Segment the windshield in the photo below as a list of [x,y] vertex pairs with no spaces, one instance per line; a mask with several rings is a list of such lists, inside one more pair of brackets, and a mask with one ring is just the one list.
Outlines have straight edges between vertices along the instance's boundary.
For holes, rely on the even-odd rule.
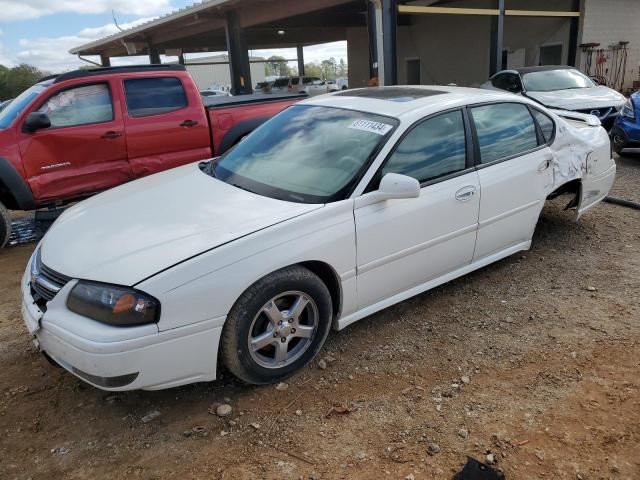
[[560,69],[558,70],[553,70],[533,72],[525,74],[522,77],[524,88],[528,91],[538,91],[542,92],[549,91],[570,89],[587,88],[595,86],[595,84],[590,78],[578,71],[573,69]]
[[5,108],[0,111],[0,129],[5,129],[9,127],[15,118],[17,118],[27,105],[29,105],[33,99],[42,93],[51,83],[51,81],[47,82],[43,82],[35,85],[26,90],[17,97]]
[[298,105],[286,109],[256,130],[210,167],[214,176],[237,187],[274,198],[301,203],[324,203],[343,198],[359,178],[359,174],[364,170],[397,125],[397,120],[387,117],[344,109],[316,106]]

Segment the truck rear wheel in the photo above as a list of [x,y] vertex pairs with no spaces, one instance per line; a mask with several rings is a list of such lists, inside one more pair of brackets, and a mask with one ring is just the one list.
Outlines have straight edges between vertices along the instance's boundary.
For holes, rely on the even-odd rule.
[[9,213],[5,206],[0,202],[0,248],[3,248],[7,243],[10,237],[11,231],[11,218]]

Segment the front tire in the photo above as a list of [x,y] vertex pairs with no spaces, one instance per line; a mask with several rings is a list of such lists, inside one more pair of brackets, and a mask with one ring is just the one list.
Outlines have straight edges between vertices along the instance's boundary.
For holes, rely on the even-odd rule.
[[275,272],[263,278],[248,288],[232,308],[227,318],[221,338],[221,355],[223,363],[236,376],[249,384],[267,384],[277,382],[291,375],[312,360],[322,347],[330,329],[333,312],[330,294],[325,284],[311,271],[301,266],[293,266]]
[[12,226],[10,214],[4,205],[0,202],[0,248],[4,248],[10,238]]

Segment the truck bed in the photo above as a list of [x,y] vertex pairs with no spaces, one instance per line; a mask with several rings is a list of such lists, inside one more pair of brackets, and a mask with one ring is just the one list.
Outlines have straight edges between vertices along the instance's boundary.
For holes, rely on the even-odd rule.
[[213,155],[217,156],[222,154],[239,142],[242,138],[254,130],[267,120],[286,108],[308,97],[303,94],[258,94],[249,95],[222,97],[204,97],[203,101],[209,120],[213,144]]
[[249,95],[226,96],[219,96],[203,97],[203,105],[208,109],[216,109],[247,105],[259,103],[266,103],[277,102],[287,100],[297,101],[306,98],[307,94],[253,94]]

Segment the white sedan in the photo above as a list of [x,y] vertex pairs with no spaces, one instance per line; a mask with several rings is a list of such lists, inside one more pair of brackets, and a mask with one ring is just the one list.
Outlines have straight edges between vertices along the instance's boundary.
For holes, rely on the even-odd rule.
[[549,108],[555,108],[593,115],[598,117],[605,128],[610,129],[627,99],[618,92],[604,85],[598,85],[590,78],[575,68],[566,66],[531,66],[501,71],[492,76],[489,81],[483,84],[483,88],[504,90],[528,97]]
[[572,114],[570,121],[525,98],[498,91],[439,87],[388,87],[350,90],[303,101],[276,115],[221,158],[181,167],[115,188],[72,207],[58,219],[35,250],[22,280],[23,317],[34,342],[49,358],[92,385],[108,390],[157,389],[215,379],[218,360],[246,383],[264,384],[281,380],[311,361],[321,348],[331,327],[339,330],[370,314],[529,247],[545,200],[561,193],[571,194],[570,205],[579,216],[597,204],[609,191],[616,172],[607,134],[594,116]]

